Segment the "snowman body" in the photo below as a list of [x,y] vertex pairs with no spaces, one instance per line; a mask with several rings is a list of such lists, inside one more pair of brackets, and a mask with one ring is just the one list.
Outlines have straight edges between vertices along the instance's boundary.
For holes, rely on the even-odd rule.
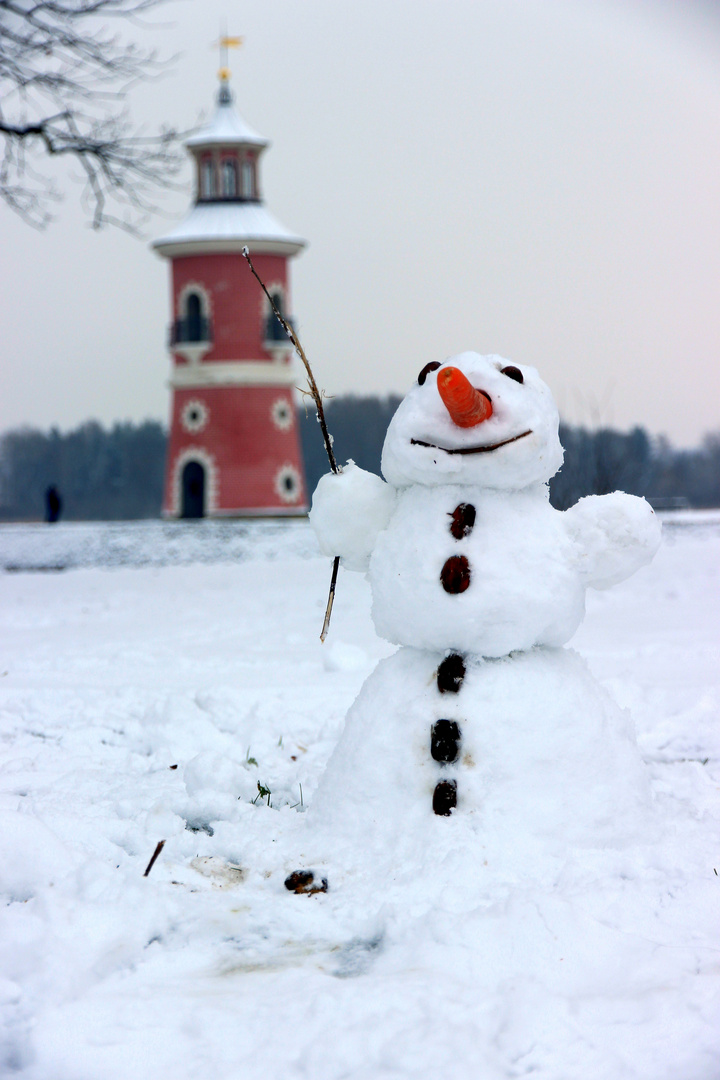
[[357,859],[391,857],[417,869],[429,858],[478,857],[514,876],[564,845],[626,843],[648,804],[648,792],[629,717],[612,702],[574,652],[562,648],[582,621],[587,586],[603,588],[622,580],[652,558],[659,543],[659,525],[646,501],[623,493],[587,497],[565,513],[550,507],[547,483],[562,462],[557,413],[549,391],[533,368],[510,366],[500,358],[467,353],[424,370],[390,422],[381,463],[386,482],[349,463],[340,476],[324,476],[316,489],[310,518],[325,553],[341,556],[347,567],[368,572],[376,632],[402,647],[371,674],[348,714],[343,733],[322,779],[309,814],[324,836],[344,837]]
[[[471,655],[497,657],[537,645],[561,645],[571,637],[583,618],[585,587],[573,561],[573,547],[559,513],[549,505],[546,488],[507,493],[449,484],[430,488],[414,485],[398,492],[395,510],[386,528],[379,534],[369,562],[369,576],[373,597],[373,621],[379,635],[394,643],[441,651],[449,649]],[[460,576],[457,581],[452,578],[453,567]]]

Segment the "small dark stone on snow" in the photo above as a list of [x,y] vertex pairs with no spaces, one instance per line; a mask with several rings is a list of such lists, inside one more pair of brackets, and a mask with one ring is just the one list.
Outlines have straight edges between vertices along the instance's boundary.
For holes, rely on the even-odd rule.
[[436,815],[443,816],[450,816],[452,811],[457,805],[457,782],[454,780],[446,780],[438,783],[435,788],[433,796],[433,811]]
[[476,518],[476,510],[473,504],[460,503],[450,515],[451,518],[450,531],[455,539],[460,540],[469,535],[474,526]]
[[418,376],[418,382],[420,385],[424,385],[428,374],[436,370],[441,366],[440,362],[432,361],[425,365]]
[[459,757],[460,731],[458,723],[448,719],[440,719],[431,727],[431,755],[434,760],[440,763],[452,763]]
[[442,693],[458,693],[465,675],[465,662],[458,652],[451,652],[440,665],[437,670],[437,689]]
[[452,556],[446,560],[441,572],[440,579],[446,592],[453,594],[459,594],[463,592],[469,587],[471,574],[468,559],[464,556]]
[[452,653],[444,658],[438,669],[437,676],[437,682],[438,690],[442,693],[457,693],[460,689],[466,672],[464,661],[461,655]]
[[501,369],[501,373],[502,373],[521,384],[524,383],[524,378],[522,373],[515,365],[510,365]]
[[328,883],[326,878],[322,878],[319,884],[315,883],[314,873],[311,871],[304,871],[300,870],[292,873],[286,878],[284,882],[286,889],[297,894],[311,894],[328,891]]

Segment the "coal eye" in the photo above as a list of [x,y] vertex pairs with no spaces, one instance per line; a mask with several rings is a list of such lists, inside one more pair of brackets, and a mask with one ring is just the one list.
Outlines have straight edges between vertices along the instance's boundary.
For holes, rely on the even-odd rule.
[[522,384],[524,380],[522,372],[515,366],[507,366],[501,369],[501,373]]
[[430,362],[424,366],[418,376],[418,384],[422,386],[425,382],[428,374],[436,370],[441,366],[440,362],[434,361],[435,362]]

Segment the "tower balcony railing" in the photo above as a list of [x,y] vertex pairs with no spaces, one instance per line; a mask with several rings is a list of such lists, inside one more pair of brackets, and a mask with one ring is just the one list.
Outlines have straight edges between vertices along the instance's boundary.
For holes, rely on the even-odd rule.
[[204,317],[191,319],[178,319],[171,323],[169,330],[169,344],[171,348],[177,345],[194,345],[211,344],[213,340],[211,321]]
[[[271,313],[267,318],[265,322],[264,337],[264,346],[269,349],[285,346],[291,347],[291,342],[283,327],[275,315]],[[295,323],[293,319],[283,314],[283,317],[290,327],[295,331]]]

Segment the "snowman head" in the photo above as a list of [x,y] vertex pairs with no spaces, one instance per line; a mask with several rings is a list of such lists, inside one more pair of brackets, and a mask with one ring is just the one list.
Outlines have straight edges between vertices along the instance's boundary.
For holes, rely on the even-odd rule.
[[546,482],[559,470],[564,454],[558,436],[559,417],[549,389],[533,367],[512,365],[499,356],[465,352],[440,364],[427,364],[391,420],[383,447],[382,472],[392,486],[466,484],[495,489],[519,490],[533,484]]

